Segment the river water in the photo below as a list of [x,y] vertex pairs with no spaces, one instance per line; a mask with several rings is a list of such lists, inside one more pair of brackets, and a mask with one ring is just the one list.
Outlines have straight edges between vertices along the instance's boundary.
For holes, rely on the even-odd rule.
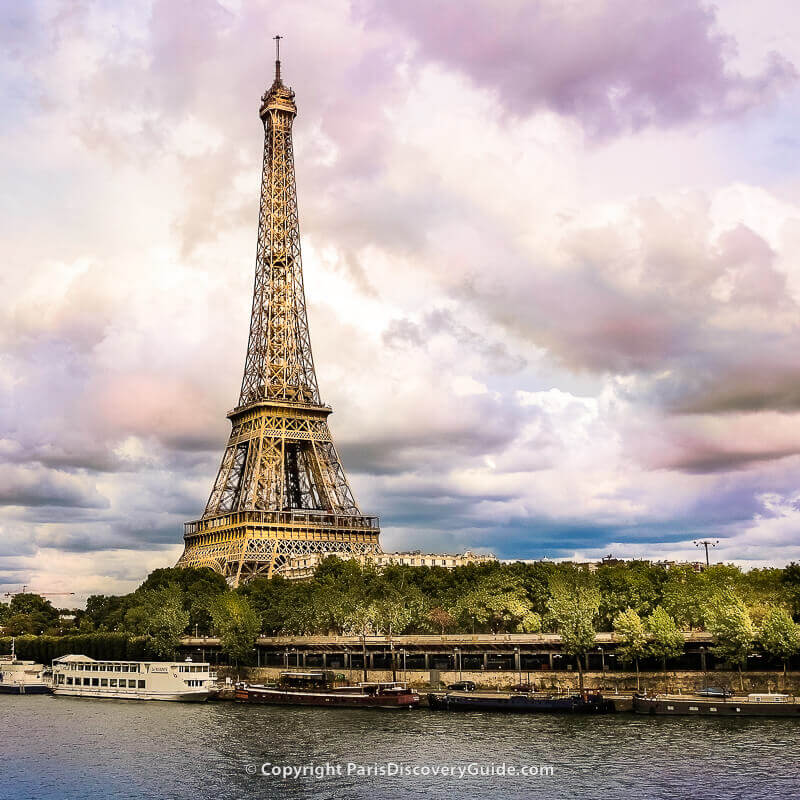
[[[592,717],[363,710],[314,709],[246,706],[229,703],[187,704],[0,695],[0,798],[11,800],[103,800],[121,798],[318,798],[389,800],[408,798],[615,798],[788,798],[800,795],[800,720],[648,718],[625,714]],[[273,769],[314,766],[318,773],[283,779]]]

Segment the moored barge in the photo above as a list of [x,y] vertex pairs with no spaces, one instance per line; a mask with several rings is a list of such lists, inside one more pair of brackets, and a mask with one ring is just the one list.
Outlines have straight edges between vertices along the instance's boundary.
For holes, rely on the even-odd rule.
[[796,717],[800,717],[800,701],[795,697],[783,694],[750,694],[745,696],[707,697],[696,695],[633,695],[633,710],[638,714],[659,715],[721,716]]
[[479,711],[529,713],[609,713],[614,711],[614,703],[599,694],[591,693],[561,695],[541,693],[473,692],[447,691],[449,692],[433,692],[428,695],[429,707],[434,710],[453,711]]
[[283,672],[277,685],[237,684],[234,698],[237,702],[277,705],[292,705],[357,708],[411,709],[419,705],[419,695],[401,682],[340,684],[332,671],[323,670],[308,672]]
[[16,657],[14,640],[12,638],[12,647],[10,656],[0,657],[0,694],[46,694],[52,691],[51,686],[47,678],[46,670],[43,665],[30,660],[21,660]]

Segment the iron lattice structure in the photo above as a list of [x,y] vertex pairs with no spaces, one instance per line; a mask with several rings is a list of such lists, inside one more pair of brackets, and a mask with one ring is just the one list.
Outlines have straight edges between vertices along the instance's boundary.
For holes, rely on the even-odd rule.
[[291,126],[297,113],[293,91],[282,83],[278,58],[274,83],[262,98],[260,113],[265,132],[255,282],[248,346],[239,404],[228,415],[233,427],[203,517],[185,524],[185,550],[176,566],[208,566],[222,573],[234,585],[257,575],[279,573],[290,557],[313,553],[336,553],[346,556],[380,552],[378,518],[363,516],[354,498],[326,421],[332,409],[320,401],[310,342],[303,281]]

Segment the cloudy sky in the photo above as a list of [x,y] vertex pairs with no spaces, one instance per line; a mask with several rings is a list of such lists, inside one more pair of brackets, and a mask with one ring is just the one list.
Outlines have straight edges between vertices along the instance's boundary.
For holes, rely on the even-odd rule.
[[0,203],[0,588],[103,592],[129,590],[151,569],[172,564],[181,552],[182,522],[201,513],[230,427],[225,415],[238,398],[249,321],[263,136],[258,99],[273,77],[273,33],[283,33],[283,75],[298,93],[295,147],[310,324],[321,392],[334,409],[331,426],[363,511],[381,515],[384,549],[489,550],[502,557],[629,556],[697,558],[692,539],[719,538],[715,557],[755,565],[800,559],[800,19],[791,0],[507,0],[416,0],[75,2],[3,3],[0,57]]

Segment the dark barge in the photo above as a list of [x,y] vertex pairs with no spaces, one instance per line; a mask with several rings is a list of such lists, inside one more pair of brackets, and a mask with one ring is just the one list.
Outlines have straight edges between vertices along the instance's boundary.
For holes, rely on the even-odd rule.
[[410,709],[419,705],[419,695],[400,682],[346,684],[339,682],[332,671],[323,670],[310,672],[281,672],[279,684],[273,685],[241,684],[236,685],[234,699],[239,702],[259,704],[317,706],[339,708],[363,708]]
[[480,711],[526,713],[609,713],[615,710],[613,701],[606,699],[601,694],[590,693],[563,695],[536,693],[470,692],[449,691],[451,692],[433,692],[428,695],[429,706],[432,710],[455,711]]
[[633,695],[633,710],[639,714],[657,715],[722,716],[792,717],[800,718],[800,703],[796,698],[780,694],[752,694],[745,696],[731,696],[714,698],[695,695],[657,695],[653,696]]

